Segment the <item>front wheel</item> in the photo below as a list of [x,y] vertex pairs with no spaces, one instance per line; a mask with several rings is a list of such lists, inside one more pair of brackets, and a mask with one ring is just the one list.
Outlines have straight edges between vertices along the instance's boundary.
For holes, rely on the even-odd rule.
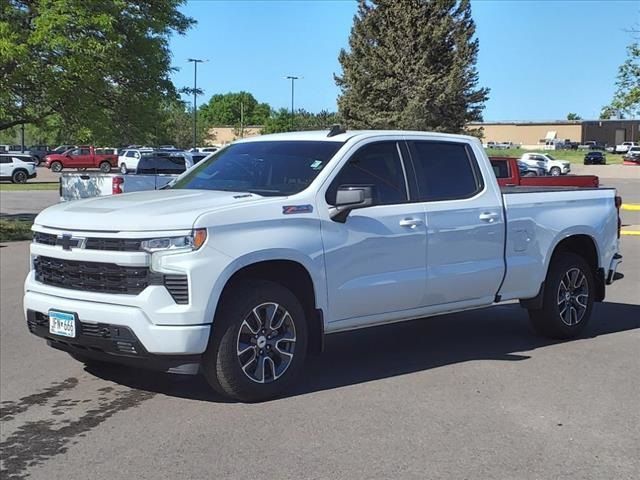
[[540,334],[546,337],[557,339],[566,339],[575,337],[584,329],[590,318],[594,301],[595,287],[592,269],[582,257],[570,252],[560,252],[555,255],[546,278],[543,294],[543,303],[541,309],[529,309],[529,316],[533,327]]
[[122,163],[120,166],[120,173],[124,175],[125,175],[129,172],[128,171],[127,167],[125,163]]
[[102,173],[108,173],[111,171],[111,167],[112,168],[110,163],[106,161],[100,163],[99,168]]
[[559,176],[561,175],[561,171],[559,167],[552,167],[550,171],[550,174],[553,176]]
[[274,398],[283,392],[291,385],[302,369],[307,351],[308,332],[304,309],[293,293],[282,285],[273,282],[252,280],[237,287],[223,297],[213,323],[209,345],[203,359],[203,371],[210,385],[220,393],[238,401],[253,402]]
[[56,162],[51,163],[50,166],[51,171],[58,173],[62,171],[63,167],[62,163],[56,161]]
[[27,182],[28,177],[27,173],[23,170],[16,170],[12,175],[11,181],[15,184],[23,184]]

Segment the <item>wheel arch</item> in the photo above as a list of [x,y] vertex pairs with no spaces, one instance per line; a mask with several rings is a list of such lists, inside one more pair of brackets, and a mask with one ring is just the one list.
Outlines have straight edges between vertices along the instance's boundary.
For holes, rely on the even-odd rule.
[[[313,280],[309,268],[297,260],[282,258],[276,259],[259,260],[240,265],[228,272],[220,289],[220,293],[217,297],[213,319],[217,315],[224,296],[230,294],[236,286],[249,279],[257,279],[275,282],[289,289],[301,302],[308,322],[309,332],[309,353],[318,353],[322,351],[324,343],[324,325],[323,310],[319,301],[320,290]],[[215,319],[213,326],[215,329]]]
[[542,304],[545,281],[555,257],[565,252],[570,252],[580,256],[588,263],[591,268],[596,286],[595,302],[604,300],[605,294],[605,286],[604,271],[600,264],[600,254],[597,243],[592,235],[585,233],[575,233],[562,236],[557,239],[545,268],[545,272],[544,279],[536,296],[530,299],[526,299],[520,300],[521,305],[526,308],[532,309],[541,308]]

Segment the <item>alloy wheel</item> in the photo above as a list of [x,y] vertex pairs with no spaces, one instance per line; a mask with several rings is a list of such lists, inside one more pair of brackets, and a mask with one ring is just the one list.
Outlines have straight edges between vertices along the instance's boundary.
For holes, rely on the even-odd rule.
[[278,303],[268,302],[257,306],[245,317],[240,327],[237,338],[237,356],[243,373],[253,382],[265,384],[275,381],[283,375],[291,364],[294,354],[296,339],[296,333],[293,319],[288,311]]
[[568,326],[573,326],[578,324],[583,318],[588,307],[589,289],[587,279],[583,272],[578,268],[575,267],[568,270],[563,277],[558,288],[557,303],[559,312],[562,322]]

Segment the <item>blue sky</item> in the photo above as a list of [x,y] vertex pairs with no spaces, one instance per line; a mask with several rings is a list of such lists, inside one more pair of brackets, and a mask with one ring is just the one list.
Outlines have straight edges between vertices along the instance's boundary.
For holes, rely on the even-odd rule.
[[[611,100],[618,67],[626,57],[625,47],[633,40],[627,29],[640,24],[640,8],[635,1],[556,1],[474,0],[471,5],[481,46],[477,63],[481,85],[492,89],[484,113],[485,121],[565,119],[567,112],[576,112],[584,118],[597,118],[601,107]],[[346,48],[356,4],[351,0],[279,1],[232,1],[194,0],[181,7],[184,13],[199,21],[185,36],[174,36],[171,41],[173,65],[181,69],[172,76],[177,88],[193,85],[193,66],[185,61],[191,57],[209,59],[198,68],[198,85],[206,92],[197,102],[202,103],[215,93],[244,90],[251,92],[259,101],[267,102],[276,108],[290,106],[290,83],[282,77],[292,74],[304,77],[296,83],[295,107],[315,112],[325,109],[335,111],[338,92],[332,74],[341,72],[337,56],[341,48]]]

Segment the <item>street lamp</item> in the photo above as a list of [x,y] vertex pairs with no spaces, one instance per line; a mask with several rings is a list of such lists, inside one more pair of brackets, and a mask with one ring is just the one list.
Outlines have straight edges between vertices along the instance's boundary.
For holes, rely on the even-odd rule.
[[189,57],[188,62],[193,62],[194,66],[194,76],[193,99],[193,148],[195,149],[197,145],[197,103],[196,98],[198,93],[197,86],[197,64],[205,62],[206,60],[190,58]]
[[302,77],[290,75],[289,75],[285,77],[286,79],[291,80],[291,127],[293,131],[294,125],[294,84],[295,80],[301,79]]

